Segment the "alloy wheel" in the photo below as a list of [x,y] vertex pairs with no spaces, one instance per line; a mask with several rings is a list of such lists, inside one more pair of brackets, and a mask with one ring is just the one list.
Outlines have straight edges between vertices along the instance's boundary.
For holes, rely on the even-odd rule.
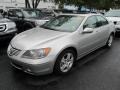
[[60,63],[60,70],[63,72],[67,72],[72,68],[74,60],[74,57],[72,53],[66,53],[62,58],[62,59]]

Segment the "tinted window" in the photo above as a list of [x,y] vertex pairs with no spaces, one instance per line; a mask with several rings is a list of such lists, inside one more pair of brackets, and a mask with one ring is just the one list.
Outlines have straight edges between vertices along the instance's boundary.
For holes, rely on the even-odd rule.
[[8,15],[11,16],[15,16],[15,11],[13,10],[9,10]]
[[39,16],[36,11],[37,10],[31,9],[24,9],[23,12],[26,18],[34,18],[39,17]]
[[15,11],[15,15],[16,15],[20,17],[24,16],[23,15],[21,11],[22,10],[17,10]]
[[88,18],[83,27],[84,28],[96,28],[97,26],[96,22],[97,24],[97,20],[96,16],[92,16]]
[[23,16],[22,12],[20,11],[22,10],[16,9],[11,9],[10,11],[9,9],[8,15],[14,17],[19,16]]
[[98,27],[101,26],[108,24],[108,21],[104,18],[101,16],[96,16],[98,21],[97,23]]

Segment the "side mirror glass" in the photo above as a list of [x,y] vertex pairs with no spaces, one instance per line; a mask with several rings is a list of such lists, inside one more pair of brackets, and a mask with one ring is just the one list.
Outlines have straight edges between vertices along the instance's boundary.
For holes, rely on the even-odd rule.
[[93,29],[91,28],[85,28],[83,32],[84,33],[92,33],[93,31]]

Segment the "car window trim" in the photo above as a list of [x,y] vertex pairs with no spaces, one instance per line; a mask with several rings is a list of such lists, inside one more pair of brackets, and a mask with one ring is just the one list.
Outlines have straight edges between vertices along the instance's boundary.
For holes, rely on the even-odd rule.
[[[89,18],[94,16],[96,19],[96,23],[98,21],[96,15],[91,15],[93,16],[89,16],[86,20],[83,25],[83,27]],[[94,29],[99,28],[97,27],[93,28],[91,29]],[[84,31],[84,26],[83,29]]]

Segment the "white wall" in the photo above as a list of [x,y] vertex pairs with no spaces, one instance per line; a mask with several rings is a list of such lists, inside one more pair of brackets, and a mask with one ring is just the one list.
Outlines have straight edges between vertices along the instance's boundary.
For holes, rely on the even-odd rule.
[[54,3],[50,2],[45,2],[41,1],[38,6],[38,8],[57,8],[57,7]]
[[[0,8],[3,7],[25,7],[25,0],[0,0]],[[53,8],[53,7],[57,8],[57,6],[53,3],[49,2],[45,2],[41,1],[38,6],[38,8]]]
[[7,7],[24,7],[26,5],[24,3],[26,2],[23,0],[0,0],[0,7],[4,7],[2,8]]

